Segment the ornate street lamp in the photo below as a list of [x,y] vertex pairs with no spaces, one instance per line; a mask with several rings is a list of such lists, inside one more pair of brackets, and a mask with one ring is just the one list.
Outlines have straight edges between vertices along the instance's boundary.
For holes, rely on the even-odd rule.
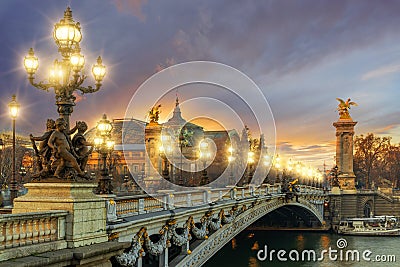
[[5,180],[3,174],[3,156],[5,144],[3,140],[3,139],[0,138],[0,190],[2,190],[5,183]]
[[28,54],[24,59],[24,66],[28,75],[29,82],[35,87],[42,90],[47,91],[53,87],[56,97],[56,103],[60,117],[65,119],[67,126],[67,131],[69,128],[69,118],[75,105],[75,99],[74,92],[79,91],[84,94],[99,91],[101,84],[106,72],[100,56],[97,59],[97,63],[92,66],[92,73],[96,82],[94,89],[91,85],[86,87],[81,86],[87,77],[84,73],[84,67],[85,61],[84,57],[81,53],[80,42],[82,38],[80,23],[73,21],[71,9],[68,7],[64,13],[64,18],[54,25],[53,37],[60,53],[62,57],[60,61],[56,59],[51,68],[49,78],[45,81],[35,82],[35,74],[39,66],[39,60],[34,54],[33,48],[30,48]]
[[201,180],[200,185],[205,185],[210,183],[209,177],[208,177],[206,168],[207,160],[209,160],[211,156],[209,150],[209,144],[204,139],[200,142],[199,146],[200,154],[200,159],[201,159],[203,163],[203,167]]
[[172,149],[170,145],[170,136],[164,135],[162,135],[161,138],[161,144],[159,148],[160,158],[161,156],[162,162],[162,174],[163,178],[167,181],[169,181],[171,180],[169,176],[168,162],[167,155],[168,154],[170,153]]
[[263,163],[266,170],[266,175],[264,180],[263,183],[269,183],[269,178],[268,180],[269,176],[268,178],[269,173],[268,170],[271,164],[271,157],[268,155],[264,155],[263,159]]
[[312,175],[313,173],[311,167],[308,167],[307,171],[308,183],[309,186],[313,186],[313,182]]
[[96,150],[101,157],[102,167],[100,171],[101,176],[96,191],[97,194],[112,194],[113,189],[111,183],[111,179],[109,175],[109,172],[107,164],[107,157],[110,156],[113,151],[115,142],[111,138],[111,132],[113,128],[111,122],[107,118],[106,114],[104,114],[101,120],[97,123],[96,130],[97,128],[96,137],[94,140]]
[[235,159],[235,157],[233,157],[233,154],[234,150],[232,146],[231,145],[228,149],[229,157],[228,155],[228,160],[230,167],[230,173],[228,186],[229,185],[232,183],[233,183],[234,179],[233,174],[233,163]]
[[18,193],[16,177],[16,148],[15,129],[15,125],[17,116],[18,116],[20,105],[16,100],[16,96],[14,94],[12,97],[12,101],[8,103],[9,111],[12,121],[12,178],[10,184],[10,202],[13,203],[14,199],[17,197]]
[[280,159],[279,154],[277,154],[274,161],[274,166],[276,170],[276,178],[275,183],[280,183],[281,181],[279,174],[280,175],[281,162]]
[[248,154],[247,160],[248,166],[248,180],[247,184],[251,183],[253,176],[253,166],[255,162],[254,157],[254,153],[253,151],[249,151]]

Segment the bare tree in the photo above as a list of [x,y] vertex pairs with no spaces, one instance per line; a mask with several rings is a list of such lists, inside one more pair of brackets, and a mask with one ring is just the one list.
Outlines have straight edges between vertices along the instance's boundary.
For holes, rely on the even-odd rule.
[[354,163],[354,170],[357,177],[365,182],[365,187],[370,188],[372,180],[373,182],[378,183],[380,178],[382,178],[383,171],[388,163],[386,159],[390,146],[391,137],[376,137],[373,133],[369,133],[365,136],[361,135],[355,137],[354,144],[355,148]]
[[[12,147],[10,146],[5,148],[4,149],[1,153],[0,158],[0,184],[4,187],[9,184],[12,174]],[[25,152],[29,150],[29,149],[23,146],[17,144],[16,147],[16,174],[18,177],[20,168],[22,165],[22,160],[25,153]]]

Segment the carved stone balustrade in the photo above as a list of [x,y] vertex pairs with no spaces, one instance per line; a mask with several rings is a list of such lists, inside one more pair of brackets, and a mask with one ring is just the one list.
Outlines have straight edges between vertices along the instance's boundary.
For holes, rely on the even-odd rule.
[[69,212],[65,211],[47,211],[43,212],[34,212],[18,214],[8,214],[0,216],[0,262],[8,259],[26,256],[33,254],[62,249],[67,247],[66,236],[66,218]]

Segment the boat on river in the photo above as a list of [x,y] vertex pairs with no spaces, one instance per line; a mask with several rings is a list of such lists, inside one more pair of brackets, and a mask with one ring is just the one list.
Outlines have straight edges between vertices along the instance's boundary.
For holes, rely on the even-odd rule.
[[369,218],[351,218],[344,220],[340,221],[337,231],[338,234],[346,235],[369,236],[400,236],[400,229],[397,220],[394,216],[376,216]]

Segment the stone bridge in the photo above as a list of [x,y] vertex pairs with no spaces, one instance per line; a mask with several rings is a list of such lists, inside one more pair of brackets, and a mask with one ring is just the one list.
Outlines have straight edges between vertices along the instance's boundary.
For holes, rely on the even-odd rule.
[[[295,216],[296,220],[300,220],[310,227],[323,226],[324,203],[326,196],[322,189],[300,184],[296,196],[282,193],[280,184],[256,186],[220,188],[203,188],[182,192],[164,190],[153,196],[139,195],[120,197],[113,195],[96,196],[92,192],[94,184],[27,184],[29,192],[26,196],[17,198],[12,214],[5,214],[0,217],[0,266],[108,266],[141,266],[150,265],[167,266],[200,266],[235,236],[253,223],[268,214],[280,217]],[[68,186],[71,194],[60,199],[60,191],[66,191]],[[43,191],[47,194],[44,198]]]
[[189,192],[165,192],[154,198],[142,196],[115,198],[117,219],[108,223],[107,230],[110,240],[122,242],[132,242],[130,249],[114,259],[122,266],[142,266],[149,263],[158,262],[158,266],[200,266],[234,237],[250,225],[271,212],[284,209],[299,214],[298,218],[302,218],[310,226],[324,225],[323,216],[323,209],[325,198],[324,192],[320,189],[308,186],[300,186],[300,192],[290,200],[280,191],[280,184],[257,187],[194,190]]

